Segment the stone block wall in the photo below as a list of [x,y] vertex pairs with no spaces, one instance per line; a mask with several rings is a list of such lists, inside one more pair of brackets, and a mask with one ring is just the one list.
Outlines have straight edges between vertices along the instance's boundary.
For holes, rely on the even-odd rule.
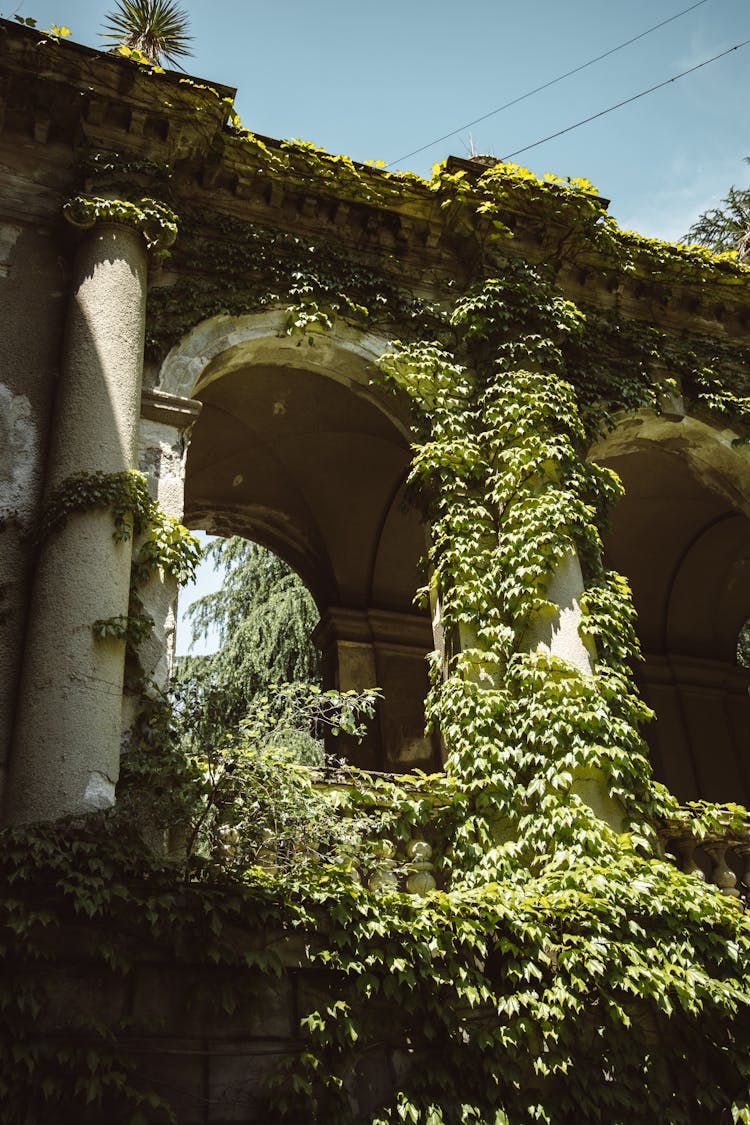
[[[7,766],[35,548],[34,538],[59,365],[67,282],[56,231],[36,214],[33,193],[27,201],[23,218],[14,209],[12,196],[0,214],[0,429],[0,794]],[[8,167],[0,146],[0,163]]]
[[[131,1086],[161,1096],[171,1108],[180,1125],[268,1125],[276,1119],[270,1105],[267,1081],[284,1057],[304,1049],[306,1040],[300,1020],[307,1014],[336,1001],[337,974],[314,967],[308,957],[309,938],[258,930],[249,945],[274,956],[278,972],[266,972],[254,967],[216,967],[196,949],[177,958],[167,938],[162,947],[126,928],[115,933],[93,920],[89,925],[69,924],[43,937],[48,959],[32,968],[10,966],[18,986],[32,982],[39,1007],[35,1030],[39,1041],[53,1051],[58,1044],[95,1052],[112,1047],[131,1070]],[[398,1079],[400,1053],[382,1047],[353,1058],[347,1089],[354,1113],[364,1115],[377,1108]],[[37,1109],[39,1125],[106,1125],[130,1119],[127,1101],[116,1097],[100,1105],[51,1105]],[[104,962],[101,952],[109,947],[133,959],[126,972]],[[166,1120],[163,1110],[141,1108],[149,1125],[159,1125]],[[247,933],[242,932],[242,946],[248,947]]]

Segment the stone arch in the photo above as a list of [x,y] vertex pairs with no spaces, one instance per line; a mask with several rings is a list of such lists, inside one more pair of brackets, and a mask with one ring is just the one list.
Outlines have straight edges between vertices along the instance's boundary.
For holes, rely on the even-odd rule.
[[732,430],[690,415],[653,415],[645,411],[622,419],[613,431],[590,452],[593,459],[616,469],[625,486],[625,497],[615,509],[605,541],[606,562],[629,577],[639,618],[638,628],[645,660],[635,671],[643,694],[658,716],[646,732],[656,773],[682,800],[699,799],[747,802],[750,797],[750,672],[736,664],[739,631],[750,616],[750,459]]
[[297,570],[312,593],[322,617],[315,635],[322,650],[326,684],[344,689],[379,686],[384,694],[376,731],[355,761],[373,768],[433,767],[437,748],[424,735],[425,656],[432,646],[429,617],[414,607],[414,594],[424,580],[419,564],[425,549],[425,528],[405,489],[410,462],[408,403],[372,384],[377,360],[387,348],[387,339],[346,326],[288,334],[283,310],[238,317],[218,316],[199,325],[165,358],[155,391],[199,400],[203,406],[191,434],[185,477],[185,518],[188,525],[224,535],[241,534],[271,548]]
[[[366,392],[377,362],[388,346],[388,336],[359,330],[338,321],[330,330],[314,326],[303,332],[289,333],[286,310],[274,309],[260,313],[237,316],[217,315],[198,324],[169,352],[161,366],[155,387],[157,391],[185,398],[193,397],[204,386],[240,364],[260,364],[272,362],[284,367],[316,370],[347,387],[357,386]],[[397,405],[390,413],[395,424],[408,439],[409,429],[408,406],[394,394],[390,402]],[[385,410],[385,399],[380,399],[381,408]]]

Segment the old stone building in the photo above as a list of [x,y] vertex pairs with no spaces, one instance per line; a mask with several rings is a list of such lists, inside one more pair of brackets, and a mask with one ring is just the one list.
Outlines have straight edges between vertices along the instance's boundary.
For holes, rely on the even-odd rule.
[[[424,728],[427,653],[472,640],[440,636],[439,606],[415,608],[430,528],[407,485],[415,419],[409,399],[378,382],[378,363],[395,339],[409,340],[415,322],[440,325],[457,292],[502,266],[503,255],[553,269],[559,290],[593,317],[615,315],[621,327],[606,338],[607,361],[627,377],[645,361],[631,343],[652,331],[701,357],[730,355],[739,386],[750,378],[750,277],[735,266],[621,237],[617,255],[602,250],[607,202],[574,185],[540,182],[462,159],[449,159],[442,182],[395,176],[301,145],[250,135],[233,119],[231,89],[147,68],[73,43],[41,42],[38,32],[0,22],[0,354],[0,753],[4,822],[22,824],[104,809],[115,803],[120,757],[134,706],[123,690],[125,638],[98,635],[91,625],[127,617],[133,542],[112,535],[110,484],[138,468],[162,509],[194,529],[245,536],[272,548],[302,576],[321,612],[317,634],[329,686],[383,689],[383,702],[357,761],[376,771],[439,770],[443,748]],[[631,581],[645,660],[636,673],[643,694],[658,716],[647,732],[655,774],[683,801],[750,802],[750,670],[737,662],[738,639],[750,615],[750,474],[744,413],[718,414],[672,369],[666,348],[648,361],[657,376],[649,404],[636,400],[589,449],[590,460],[616,470],[626,487],[604,540],[607,562]],[[209,1076],[188,1079],[173,1060],[161,1068],[161,1087],[180,1086],[181,1120],[250,1120],[257,1089],[225,1043]],[[557,613],[539,618],[524,641],[588,672],[593,653],[578,631],[583,574],[574,554],[559,567],[547,591]],[[140,651],[146,672],[163,683],[173,655],[176,582],[162,571],[141,593],[156,628]],[[237,1041],[285,1035],[305,979],[269,994],[262,1032],[239,1019]],[[137,980],[140,993],[155,989],[174,1039],[180,1019],[169,1008],[171,968],[151,964]],[[620,816],[593,773],[579,778],[580,795],[613,823]],[[219,1105],[212,1117],[194,1116],[188,1084]],[[204,1023],[180,1031],[190,1042],[228,1034]],[[497,209],[488,215],[476,204],[494,190]]]

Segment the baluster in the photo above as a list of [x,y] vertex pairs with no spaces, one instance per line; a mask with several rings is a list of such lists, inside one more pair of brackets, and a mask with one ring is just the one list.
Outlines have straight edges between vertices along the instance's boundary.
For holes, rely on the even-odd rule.
[[726,862],[727,842],[716,841],[705,845],[705,850],[715,863],[710,875],[710,881],[720,889],[721,893],[729,897],[740,898],[740,893],[736,888],[737,877]]
[[743,869],[740,879],[742,889],[746,898],[750,890],[750,845],[742,844],[734,847],[735,854],[742,860]]
[[398,891],[398,878],[394,870],[395,864],[393,857],[395,853],[395,846],[389,840],[379,840],[374,842],[373,850],[379,858],[380,862],[368,880],[368,888],[372,891]]
[[410,861],[409,872],[406,882],[406,889],[410,894],[423,895],[436,888],[436,881],[432,873],[435,869],[432,859],[432,848],[425,840],[413,839],[407,844],[405,849],[407,856]]
[[672,861],[673,857],[667,852],[667,848],[670,842],[670,836],[668,832],[664,830],[657,831],[656,842],[656,855],[659,859]]
[[694,855],[697,843],[694,839],[688,838],[684,838],[673,842],[680,857],[680,868],[684,873],[694,875],[703,880],[707,878],[702,868],[697,862]]

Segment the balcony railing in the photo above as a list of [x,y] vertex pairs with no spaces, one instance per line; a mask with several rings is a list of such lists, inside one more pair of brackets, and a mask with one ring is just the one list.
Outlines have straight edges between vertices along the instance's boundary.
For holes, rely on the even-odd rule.
[[[398,891],[420,896],[443,886],[441,837],[432,822],[416,828],[401,820],[397,831],[373,839],[366,850],[369,854],[363,863],[352,857],[350,861],[354,875],[372,891]],[[368,804],[385,812],[391,804],[388,790],[391,785],[402,795],[406,793],[416,800],[427,800],[437,814],[442,802],[439,798],[429,798],[424,790],[410,784],[405,775],[381,774],[369,771],[350,771],[345,767],[334,767],[323,770],[314,788],[324,792],[336,804],[347,805],[365,777],[374,783],[373,789],[369,789]]]
[[662,824],[659,833],[665,857],[673,862],[684,872],[715,885],[722,894],[737,901],[738,905],[747,908],[750,903],[750,819],[740,813],[727,812],[726,817],[720,816],[707,825],[701,815],[700,806],[687,806],[680,810],[681,815]]
[[[672,862],[682,871],[717,887],[722,894],[736,902],[739,907],[750,910],[750,815],[739,806],[710,807],[697,802],[680,808],[674,817],[661,823],[658,832],[662,857]],[[446,888],[447,879],[442,860],[446,842],[434,824],[426,823],[420,829],[410,830],[401,825],[400,834],[374,839],[367,866],[354,863],[358,879],[371,890],[391,890],[423,895],[437,887]],[[344,769],[322,771],[316,787],[327,792],[334,802],[345,804],[358,782]],[[389,803],[389,782],[402,792],[410,790],[408,777],[383,774],[367,774],[374,780],[379,779],[380,787],[375,803],[386,809]],[[434,812],[439,813],[441,802],[438,798]]]

